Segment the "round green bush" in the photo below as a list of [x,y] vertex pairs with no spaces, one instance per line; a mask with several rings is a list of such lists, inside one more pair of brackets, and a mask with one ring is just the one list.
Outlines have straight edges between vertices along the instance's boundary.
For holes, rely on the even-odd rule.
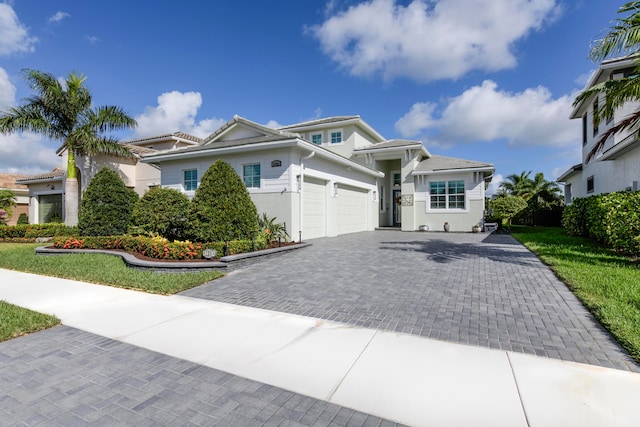
[[239,240],[255,238],[258,232],[258,217],[256,208],[247,190],[240,177],[230,165],[222,160],[218,160],[206,171],[191,203],[190,216],[190,235],[194,240],[205,242]]
[[184,194],[174,189],[168,188],[155,187],[146,192],[134,208],[132,216],[132,224],[137,227],[140,232],[151,234],[156,234],[171,240],[183,240],[186,226],[190,203],[188,197]]
[[134,207],[138,200],[138,196],[133,190],[126,187],[117,173],[110,169],[104,167],[91,179],[83,196],[80,206],[78,227],[81,235],[90,236],[101,236],[118,235],[126,233],[131,221],[131,215]]
[[17,225],[20,225],[29,224],[29,222],[27,214],[23,213],[21,213],[18,218],[17,223]]

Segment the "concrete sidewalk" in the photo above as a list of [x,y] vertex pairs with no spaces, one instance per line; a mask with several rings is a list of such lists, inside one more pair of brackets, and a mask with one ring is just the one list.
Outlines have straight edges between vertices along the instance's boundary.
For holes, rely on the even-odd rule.
[[637,397],[640,393],[640,374],[510,352],[449,343],[405,334],[361,328],[312,318],[178,296],[161,296],[0,269],[0,299],[41,312],[56,315],[68,326],[247,378],[408,425],[487,425],[524,426],[561,425],[565,426],[640,425]]

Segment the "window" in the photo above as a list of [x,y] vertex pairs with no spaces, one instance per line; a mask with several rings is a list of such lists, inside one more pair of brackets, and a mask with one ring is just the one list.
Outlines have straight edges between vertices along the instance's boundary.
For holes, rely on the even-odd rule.
[[465,209],[465,195],[464,180],[457,180],[455,181],[450,181],[430,182],[430,209]]
[[597,96],[593,103],[593,114],[594,118],[593,129],[593,135],[595,136],[597,135],[599,130],[598,126],[595,122],[595,118],[597,114],[598,110],[598,99]]
[[401,186],[401,174],[399,173],[394,173],[393,176],[393,185],[394,187],[398,187]]
[[311,140],[313,144],[320,145],[322,144],[322,134],[320,133],[316,133],[318,134],[312,134],[311,136]]
[[243,182],[247,188],[260,188],[260,164],[250,164],[243,166]]
[[465,198],[464,181],[460,180],[458,181],[449,181],[448,185],[449,203],[449,209],[465,209]]
[[197,187],[198,182],[198,178],[197,169],[193,169],[189,170],[184,170],[184,176],[183,183],[185,191],[195,191]]
[[570,204],[572,201],[572,188],[570,183],[569,183],[565,185],[565,200],[566,204]]
[[587,124],[588,122],[587,115],[585,114],[582,119],[582,131],[583,135],[582,142],[583,146],[587,144]]
[[591,176],[587,178],[587,193],[593,193],[594,191],[594,176]]
[[330,131],[330,138],[331,144],[335,144],[342,143],[342,131],[340,130]]
[[379,198],[380,204],[380,212],[384,212],[385,211],[384,207],[384,187],[382,184],[380,187],[380,200]]
[[446,209],[446,182],[430,182],[430,205],[431,209]]

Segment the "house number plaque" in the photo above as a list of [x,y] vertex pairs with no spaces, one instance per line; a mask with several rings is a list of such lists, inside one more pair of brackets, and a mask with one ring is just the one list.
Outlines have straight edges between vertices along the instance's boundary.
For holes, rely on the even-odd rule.
[[413,206],[413,195],[411,194],[401,195],[401,205],[404,206]]

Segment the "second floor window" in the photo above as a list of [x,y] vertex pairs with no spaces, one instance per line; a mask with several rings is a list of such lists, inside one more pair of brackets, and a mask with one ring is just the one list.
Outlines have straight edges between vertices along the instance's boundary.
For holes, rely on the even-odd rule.
[[320,133],[316,134],[312,134],[311,136],[311,140],[313,144],[320,145],[322,144],[322,134]]
[[340,131],[332,131],[330,134],[331,139],[331,143],[334,144],[341,143],[342,141],[342,132]]
[[593,114],[594,118],[593,129],[593,135],[595,136],[598,134],[599,130],[598,126],[595,122],[595,117],[597,116],[598,112],[598,98],[596,98],[593,103]]

